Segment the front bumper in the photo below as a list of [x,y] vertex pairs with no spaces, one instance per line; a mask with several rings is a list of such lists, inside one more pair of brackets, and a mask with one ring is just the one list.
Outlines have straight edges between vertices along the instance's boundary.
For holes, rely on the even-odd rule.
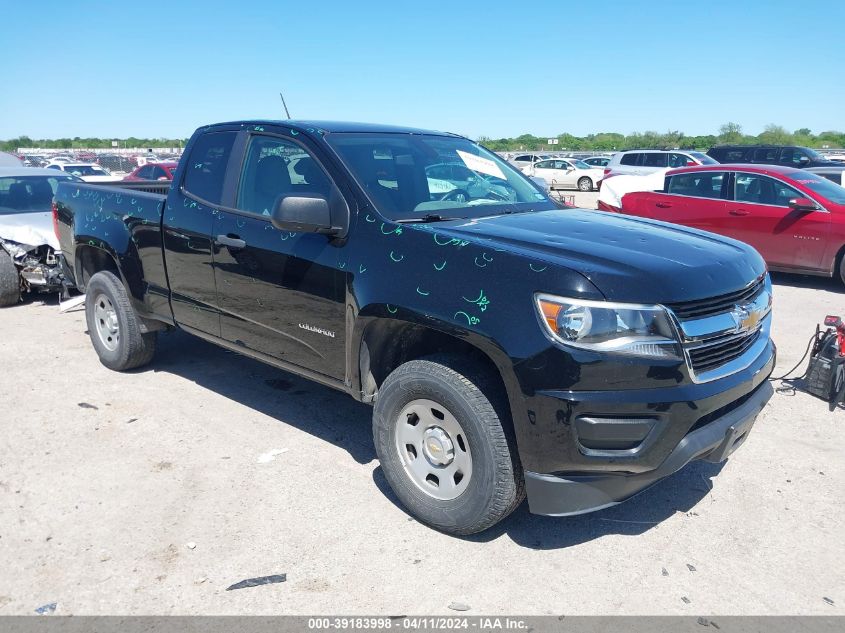
[[559,475],[525,472],[526,486],[530,512],[537,514],[559,516],[576,515],[601,509],[620,503],[679,470],[691,461],[699,459],[714,462],[722,462],[745,441],[758,415],[773,394],[770,382],[763,380],[742,404],[704,426],[685,435],[664,461],[656,469],[635,473],[606,472],[595,474],[575,474]]

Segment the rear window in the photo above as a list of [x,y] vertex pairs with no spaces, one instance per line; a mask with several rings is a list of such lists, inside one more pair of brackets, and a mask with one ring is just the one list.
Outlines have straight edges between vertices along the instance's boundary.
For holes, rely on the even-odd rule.
[[701,165],[709,165],[718,164],[718,162],[709,156],[701,152],[690,152],[689,154],[698,161]]
[[59,182],[80,182],[77,178],[61,174],[54,176],[38,176],[6,177],[0,178],[0,215],[50,211],[53,197]]
[[225,173],[236,134],[235,132],[214,132],[204,134],[196,141],[186,162],[186,171],[183,186],[187,192],[196,197],[213,204],[220,204]]
[[620,164],[632,166],[636,166],[641,155],[640,153],[629,153],[625,154],[621,157]]

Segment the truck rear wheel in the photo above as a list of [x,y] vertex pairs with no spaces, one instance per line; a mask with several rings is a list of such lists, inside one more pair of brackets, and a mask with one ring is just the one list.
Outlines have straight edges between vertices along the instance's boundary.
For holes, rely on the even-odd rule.
[[0,248],[0,307],[4,307],[14,305],[20,301],[20,280],[19,273],[10,256],[6,251]]
[[524,497],[524,485],[521,467],[513,441],[507,435],[500,416],[507,415],[506,407],[500,406],[499,413],[485,393],[493,393],[477,368],[457,358],[433,357],[403,364],[389,375],[379,390],[373,418],[374,443],[387,481],[406,508],[419,520],[441,531],[457,535],[467,535],[483,531],[502,520],[516,508]]
[[86,319],[90,338],[102,364],[113,370],[122,371],[139,367],[149,363],[154,355],[156,344],[156,332],[142,333],[139,320],[131,305],[123,284],[113,272],[101,271],[92,276],[86,287]]

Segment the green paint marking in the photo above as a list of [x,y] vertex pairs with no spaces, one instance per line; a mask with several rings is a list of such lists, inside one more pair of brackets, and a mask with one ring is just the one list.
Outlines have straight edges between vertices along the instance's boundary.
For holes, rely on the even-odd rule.
[[447,262],[445,259],[442,264],[439,266],[435,263],[434,265],[433,263],[434,268],[438,271],[442,271],[446,266]]
[[394,256],[394,252],[392,250],[390,253],[390,259],[395,262],[400,262],[404,259],[404,255],[400,255],[398,259]]
[[454,319],[458,320],[459,315],[466,319],[468,325],[475,325],[479,323],[480,319],[467,313],[463,311],[455,312]]
[[546,270],[547,266],[544,266],[539,268],[535,268],[533,263],[530,263],[529,266],[532,271],[537,272],[542,272]]
[[429,296],[430,294],[430,292],[420,290],[419,285],[416,289],[416,292],[421,295],[424,296]]
[[481,311],[484,312],[490,304],[489,299],[485,295],[483,289],[482,289],[479,294],[478,298],[474,300],[471,300],[465,297],[461,297],[469,303],[478,305]]
[[386,304],[387,310],[392,314],[396,314],[396,313],[398,310],[399,309],[388,304]]

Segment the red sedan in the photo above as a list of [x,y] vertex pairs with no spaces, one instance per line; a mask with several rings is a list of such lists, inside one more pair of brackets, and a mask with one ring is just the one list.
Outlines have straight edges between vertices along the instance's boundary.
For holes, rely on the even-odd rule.
[[631,192],[621,197],[621,211],[626,214],[670,222],[713,232],[745,242],[759,251],[772,270],[827,276],[837,275],[845,283],[845,188],[806,170],[787,167],[720,164],[682,168],[666,172],[663,190]]
[[140,166],[124,178],[125,181],[148,181],[173,180],[178,163],[176,162],[163,162],[159,163],[147,163],[146,165]]

